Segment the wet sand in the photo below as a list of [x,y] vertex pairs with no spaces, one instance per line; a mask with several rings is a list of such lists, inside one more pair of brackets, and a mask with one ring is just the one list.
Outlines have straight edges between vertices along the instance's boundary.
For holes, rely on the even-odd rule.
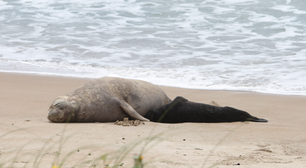
[[[104,154],[108,154],[105,163],[98,163],[90,162],[91,166],[104,167],[100,165],[112,164],[112,158],[124,154],[124,149],[132,148],[123,160],[119,160],[120,167],[133,167],[133,156],[142,152],[142,160],[146,167],[208,167],[212,165],[216,167],[244,167],[253,168],[262,167],[266,168],[279,167],[306,167],[306,126],[305,122],[306,114],[306,96],[291,96],[264,94],[251,92],[195,90],[160,86],[171,99],[177,96],[182,96],[192,101],[207,103],[214,101],[223,106],[229,106],[244,110],[255,116],[269,120],[269,123],[240,122],[228,123],[198,123],[164,124],[147,122],[143,125],[135,126],[122,126],[111,123],[74,123],[66,124],[50,123],[47,118],[47,108],[56,97],[72,91],[92,79],[71,78],[5,73],[0,73],[0,164],[5,163],[5,167],[51,167],[54,162],[60,164],[66,156],[69,156],[62,167],[72,167],[81,166],[83,161],[98,158]],[[146,137],[154,137],[154,140],[145,140]],[[141,140],[135,147],[131,146]]]

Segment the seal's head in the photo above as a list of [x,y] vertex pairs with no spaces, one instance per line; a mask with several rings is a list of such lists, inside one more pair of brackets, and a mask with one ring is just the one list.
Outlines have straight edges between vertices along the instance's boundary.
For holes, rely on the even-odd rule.
[[67,96],[60,96],[53,101],[48,110],[48,119],[53,122],[73,122],[74,117],[76,112],[77,112],[78,108],[76,103],[75,100],[72,99]]

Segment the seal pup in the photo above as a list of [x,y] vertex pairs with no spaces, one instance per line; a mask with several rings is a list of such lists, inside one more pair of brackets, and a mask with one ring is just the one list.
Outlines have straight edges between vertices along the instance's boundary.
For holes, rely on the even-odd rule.
[[194,122],[203,122],[207,123],[216,122],[228,122],[243,121],[264,122],[268,122],[267,120],[255,117],[244,111],[240,110],[230,107],[222,107],[199,103],[189,101],[183,97],[178,96],[171,102],[160,107],[151,110],[144,116],[151,121],[165,123],[171,123]]
[[131,119],[136,119],[142,121],[150,121],[143,116],[150,110],[159,107],[171,101],[163,91],[159,87],[148,82],[137,80],[109,77],[105,77],[94,80],[87,83],[83,86],[74,91],[63,96],[61,96],[55,99],[50,106],[48,112],[48,119],[53,122],[114,122],[118,120],[122,120],[123,118],[128,117]]

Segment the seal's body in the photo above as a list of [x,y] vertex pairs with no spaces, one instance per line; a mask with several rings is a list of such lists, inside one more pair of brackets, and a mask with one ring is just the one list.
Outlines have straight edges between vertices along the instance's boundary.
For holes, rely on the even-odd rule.
[[48,119],[53,122],[113,122],[117,120],[121,120],[126,117],[143,121],[147,121],[149,120],[143,117],[149,110],[159,107],[171,101],[160,88],[150,83],[143,81],[110,77],[106,77],[91,81],[75,91],[63,96],[61,96],[54,100],[49,109]]
[[151,121],[165,123],[171,123],[194,122],[203,122],[207,123],[212,122],[227,122],[244,121],[263,122],[267,122],[267,120],[255,117],[244,111],[240,110],[230,107],[221,107],[200,103],[191,102],[186,99],[182,97],[176,97],[173,101],[160,107],[151,110],[144,116]]

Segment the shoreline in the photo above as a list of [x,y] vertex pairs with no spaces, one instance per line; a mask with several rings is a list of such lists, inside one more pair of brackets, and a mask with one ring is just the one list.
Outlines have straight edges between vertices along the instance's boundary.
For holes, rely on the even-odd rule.
[[[41,163],[42,167],[51,166],[59,150],[58,144],[62,138],[67,138],[72,135],[61,148],[61,158],[72,150],[76,151],[65,163],[65,167],[71,167],[76,160],[96,158],[102,154],[115,151],[142,138],[163,132],[165,133],[158,136],[160,140],[152,141],[157,143],[151,149],[146,149],[143,155],[143,160],[150,167],[200,167],[208,156],[206,167],[215,164],[219,164],[215,167],[237,167],[237,162],[242,166],[251,168],[260,167],[267,168],[278,167],[282,168],[289,167],[304,167],[306,163],[306,150],[304,130],[306,129],[305,121],[306,115],[306,96],[279,95],[251,92],[188,89],[159,86],[172,100],[177,96],[182,96],[192,101],[204,103],[216,102],[222,106],[229,106],[246,111],[255,116],[267,119],[268,123],[241,122],[225,123],[194,123],[166,124],[147,122],[143,125],[126,127],[115,125],[111,123],[76,123],[62,124],[50,123],[47,118],[47,110],[52,101],[58,96],[71,92],[91,79],[52,76],[30,75],[10,73],[0,73],[0,145],[0,158],[7,155],[6,151],[16,151],[11,149],[23,149],[19,152],[21,156],[17,157],[13,163],[15,167],[32,167],[33,159],[28,159],[24,156],[31,155],[34,159],[43,148],[44,144],[48,143],[55,144],[53,148],[43,152]],[[141,151],[145,144],[141,143],[126,156],[123,167],[133,167],[133,156]],[[97,145],[94,151],[81,148],[90,145]],[[214,150],[215,145],[219,146]]]
[[[171,86],[161,85],[156,85],[160,87],[173,88],[181,89],[194,90],[213,91],[238,92],[243,92],[257,94],[261,94],[265,95],[265,94],[269,95],[282,96],[293,96],[302,97],[306,97],[306,95],[294,94],[284,94],[278,93],[280,94],[274,93],[268,93],[255,91],[237,90],[219,89],[206,89],[192,88],[188,88]],[[38,74],[34,72],[33,73],[21,72],[10,72],[0,71],[0,75],[2,74],[6,74],[31,76],[45,77],[58,78],[78,79],[87,81],[95,79],[97,79],[98,78],[85,77],[71,76],[69,75],[65,76],[54,74]],[[139,80],[141,79],[136,79]],[[127,79],[129,79],[128,77]]]

